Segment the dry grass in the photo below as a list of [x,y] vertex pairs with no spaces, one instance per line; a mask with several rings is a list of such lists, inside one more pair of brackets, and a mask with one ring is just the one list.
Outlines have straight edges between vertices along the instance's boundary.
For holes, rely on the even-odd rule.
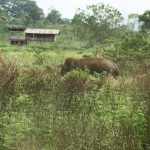
[[1,109],[2,111],[4,107],[5,108],[7,104],[9,104],[10,99],[9,99],[14,93],[15,87],[15,83],[18,76],[18,66],[15,64],[7,63],[2,59],[4,58],[0,57],[0,97]]

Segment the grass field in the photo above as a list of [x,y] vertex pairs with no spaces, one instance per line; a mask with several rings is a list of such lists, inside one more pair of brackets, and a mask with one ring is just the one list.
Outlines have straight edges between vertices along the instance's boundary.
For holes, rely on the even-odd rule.
[[[0,130],[0,145],[3,150],[11,149],[20,150],[150,150],[150,94],[150,69],[149,64],[150,60],[146,58],[136,59],[124,56],[120,58],[112,57],[116,55],[115,50],[110,52],[111,44],[105,49],[96,48],[96,47],[86,49],[76,42],[68,43],[53,43],[33,42],[26,46],[11,46],[8,42],[0,41],[0,53],[1,57],[0,64],[0,101],[1,107]],[[72,71],[62,77],[59,72],[61,66],[64,62],[65,58],[70,57],[97,56],[102,55],[116,61],[120,70],[120,74],[117,79],[107,78],[103,75],[96,74],[92,76],[86,71]],[[54,71],[46,68],[45,65],[54,68]]]

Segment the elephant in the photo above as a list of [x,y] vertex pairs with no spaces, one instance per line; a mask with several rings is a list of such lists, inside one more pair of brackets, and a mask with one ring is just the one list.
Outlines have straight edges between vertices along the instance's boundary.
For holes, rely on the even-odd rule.
[[113,77],[117,77],[119,74],[119,69],[117,65],[113,62],[112,61],[107,59],[103,57],[98,57],[97,59],[97,57],[81,58],[80,59],[78,58],[68,57],[70,58],[66,58],[65,62],[61,69],[61,74],[63,75],[68,72],[74,69],[80,69],[84,70],[86,66],[89,70],[90,75],[91,74],[95,73],[93,72],[102,73],[104,71],[106,71],[109,75],[110,73]]

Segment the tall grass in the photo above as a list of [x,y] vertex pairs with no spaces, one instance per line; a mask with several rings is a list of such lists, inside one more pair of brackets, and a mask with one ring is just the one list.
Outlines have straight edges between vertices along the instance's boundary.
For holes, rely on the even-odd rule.
[[42,150],[57,150],[72,150],[76,149],[83,150],[93,150],[97,149],[102,150],[150,150],[150,101],[150,72],[148,68],[133,65],[132,74],[130,69],[128,73],[122,72],[122,75],[116,80],[112,80],[100,75],[91,76],[86,72],[78,70],[70,72],[64,76],[61,76],[58,72],[47,66],[23,68],[5,61],[1,57],[0,62],[0,88],[1,92],[0,102],[1,106],[0,129],[0,141],[1,149]]

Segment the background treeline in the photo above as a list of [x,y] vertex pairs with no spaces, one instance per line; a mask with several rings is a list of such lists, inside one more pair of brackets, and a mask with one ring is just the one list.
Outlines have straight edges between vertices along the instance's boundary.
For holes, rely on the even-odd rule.
[[[72,43],[78,42],[80,47],[86,48],[93,47],[105,47],[105,45],[113,45],[117,44],[121,46],[123,42],[123,43],[130,42],[131,50],[140,48],[135,46],[142,45],[148,45],[141,42],[148,42],[145,39],[149,38],[149,36],[150,12],[148,9],[142,15],[134,14],[130,14],[127,21],[125,22],[123,17],[121,13],[116,9],[108,5],[105,5],[102,3],[89,6],[84,10],[78,9],[76,13],[72,19],[63,18],[59,11],[58,12],[55,8],[51,8],[50,12],[45,16],[42,9],[38,7],[35,1],[27,0],[10,0],[6,1],[2,0],[0,2],[0,29],[2,40],[6,34],[6,38],[9,34],[7,28],[10,26],[34,27],[35,28],[56,28],[60,29],[62,35],[60,41],[65,43]],[[123,38],[128,39],[132,41],[119,41],[121,39],[125,39]],[[119,49],[125,49],[126,45],[123,45],[124,48],[118,47],[118,51],[122,51]],[[128,46],[127,50],[130,47]],[[139,39],[139,41],[135,40]],[[140,40],[140,44],[139,43]]]

